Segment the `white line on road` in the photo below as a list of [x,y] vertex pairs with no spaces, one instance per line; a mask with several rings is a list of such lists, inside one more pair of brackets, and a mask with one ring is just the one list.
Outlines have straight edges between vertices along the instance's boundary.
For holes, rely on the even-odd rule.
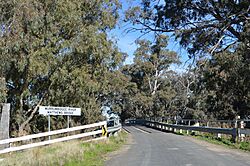
[[124,127],[122,127],[123,131],[127,132],[125,133],[130,133],[130,131]]
[[149,132],[147,132],[139,128],[132,126],[133,128],[144,133],[149,134]]
[[179,150],[179,148],[166,148],[169,150]]

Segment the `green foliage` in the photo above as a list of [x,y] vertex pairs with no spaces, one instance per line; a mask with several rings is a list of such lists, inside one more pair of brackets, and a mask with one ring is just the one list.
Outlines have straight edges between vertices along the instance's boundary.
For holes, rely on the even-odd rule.
[[194,119],[207,119],[212,118],[219,119],[235,119],[239,114],[241,118],[248,118],[250,112],[248,111],[250,107],[249,84],[249,74],[250,70],[248,53],[249,51],[243,47],[239,47],[233,52],[226,51],[215,54],[211,57],[200,59],[197,63],[196,67],[181,75],[172,75],[171,80],[177,94],[171,104],[172,110],[176,112],[176,114],[183,118]]
[[[82,164],[84,163],[84,165],[88,166],[97,165],[95,166],[103,165],[104,161],[104,158],[106,154],[119,149],[126,141],[127,136],[126,133],[122,132],[116,137],[110,137],[108,141],[106,142],[101,142],[97,144],[98,143],[83,144],[83,148],[86,149],[87,149],[87,153],[84,154],[84,158]],[[69,163],[69,165],[75,165],[73,164]]]
[[225,137],[219,138],[215,136],[212,134],[198,134],[200,135],[195,135],[194,137],[199,139],[207,141],[214,144],[223,145],[230,148],[239,149],[246,151],[250,151],[250,142],[244,141],[245,142],[233,143],[233,140],[229,138]]
[[228,52],[224,52],[219,54],[215,54],[212,59],[207,62],[200,62],[199,68],[200,68],[198,81],[196,85],[195,94],[196,98],[199,103],[205,103],[201,106],[206,113],[220,119],[234,119],[236,115],[240,115],[242,118],[246,118],[250,114],[249,110],[250,106],[250,98],[249,89],[250,91],[249,83],[250,85],[249,78],[250,66],[248,61],[246,61],[245,56],[248,52],[239,48],[235,53]]
[[[209,0],[205,1],[199,0],[178,0],[168,1],[144,0],[137,6],[133,6],[126,11],[126,20],[137,27],[131,27],[131,30],[139,30],[144,33],[155,32],[160,35],[170,32],[174,34],[180,45],[187,49],[190,56],[195,54],[195,60],[198,60],[198,64],[186,74],[180,75],[171,75],[171,81],[176,93],[171,103],[168,104],[168,108],[176,115],[187,118],[207,118],[234,119],[236,115],[240,115],[242,119],[249,117],[249,105],[250,101],[249,90],[249,76],[250,71],[249,66],[250,58],[249,54],[250,46],[250,38],[249,9],[250,1],[246,0],[238,1],[229,1],[225,0],[221,1]],[[151,43],[145,41],[142,45],[146,47]],[[143,52],[147,53],[148,49],[142,49]]]
[[168,42],[168,37],[164,35],[156,36],[155,44],[148,40],[137,40],[138,47],[134,54],[134,63],[130,65],[125,66],[122,72],[129,77],[131,82],[135,84],[137,89],[131,91],[129,103],[132,105],[128,105],[128,109],[134,111],[129,114],[134,117],[156,116],[161,116],[165,115],[167,102],[168,104],[174,96],[175,92],[174,90],[170,88],[170,84],[168,79],[166,79],[170,69],[169,70],[170,65],[175,63],[179,63],[178,57],[176,53],[167,49],[166,49]]
[[160,2],[156,0],[142,0],[139,6],[132,7],[127,11],[126,16],[127,20],[137,25],[137,28],[131,27],[138,30],[138,25],[141,26],[140,30],[146,33],[151,32],[160,32],[164,33],[169,32],[174,32],[177,39],[179,39],[181,45],[187,48],[188,52],[191,54],[203,52],[209,52],[220,51],[228,48],[233,45],[237,45],[237,43],[242,43],[250,49],[249,32],[250,28],[249,19],[249,7],[250,3],[249,0],[233,1],[224,0],[220,1],[212,0],[175,0]]
[[[11,121],[11,135],[18,135],[46,131],[46,118],[38,114],[37,105],[69,106],[82,108],[82,116],[72,118],[72,125],[96,122],[102,119],[100,109],[104,106],[109,106],[113,112],[119,113],[123,120],[130,117],[136,117],[140,118],[156,116],[179,116],[183,118],[206,118],[233,119],[237,114],[244,118],[249,116],[250,91],[249,22],[249,1],[226,1],[176,0],[163,2],[143,0],[140,6],[131,7],[126,13],[126,18],[138,28],[138,24],[142,25],[141,30],[146,33],[151,32],[156,32],[154,42],[147,40],[136,40],[138,47],[134,53],[134,64],[122,66],[127,55],[120,52],[115,43],[107,37],[107,33],[116,26],[120,5],[118,0],[95,0],[91,1],[65,0],[58,1],[30,0],[12,0],[1,2],[0,7],[1,14],[0,21],[0,102],[10,101],[12,110]],[[190,54],[206,55],[197,61],[196,66],[185,73],[177,74],[170,70],[170,65],[179,63],[179,58],[176,52],[167,49],[168,39],[165,32],[173,32],[180,44],[186,48]],[[66,117],[52,117],[53,130],[65,127]]]
[[[7,99],[12,105],[12,131],[17,131],[21,134],[37,131],[37,127],[40,126],[41,116],[37,115],[37,110],[36,106],[40,104],[44,105],[81,107],[83,111],[83,116],[79,119],[74,119],[76,123],[89,123],[97,121],[101,119],[100,113],[102,89],[104,88],[102,82],[106,80],[106,74],[118,68],[121,63],[124,60],[124,56],[107,36],[107,32],[111,29],[115,27],[118,16],[118,9],[121,7],[117,0],[106,1],[104,0],[82,1],[75,0],[71,1],[64,0],[60,1],[29,0],[25,1],[21,0],[15,1],[3,1],[0,6],[1,15],[0,20],[1,33],[0,40],[0,54],[1,64],[0,69],[1,77],[5,78],[7,85]],[[54,119],[58,125],[64,122],[64,118],[59,117]]]
[[239,148],[243,150],[250,151],[250,142],[241,142],[239,146]]

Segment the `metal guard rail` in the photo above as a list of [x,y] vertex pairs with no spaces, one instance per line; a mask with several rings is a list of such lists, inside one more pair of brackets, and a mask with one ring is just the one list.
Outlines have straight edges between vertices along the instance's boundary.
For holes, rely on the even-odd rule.
[[250,129],[248,129],[242,128],[244,129],[240,128],[239,127],[238,132],[241,134],[250,135]]
[[145,121],[145,125],[147,126],[154,127],[158,128],[160,126],[161,129],[161,125],[162,126],[170,128],[180,129],[187,130],[191,130],[204,132],[215,133],[228,134],[234,136],[238,135],[237,134],[237,130],[234,128],[221,128],[207,127],[191,126],[180,125],[168,124],[159,122]]

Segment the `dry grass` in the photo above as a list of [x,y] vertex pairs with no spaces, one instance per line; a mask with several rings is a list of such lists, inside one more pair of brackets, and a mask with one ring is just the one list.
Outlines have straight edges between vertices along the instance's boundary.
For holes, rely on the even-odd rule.
[[2,161],[0,161],[0,165],[7,166],[78,166],[82,165],[86,166],[99,165],[103,165],[104,156],[109,152],[115,151],[115,150],[119,149],[121,145],[125,142],[126,138],[126,134],[122,132],[116,137],[111,137],[104,141],[84,143],[80,140],[54,144],[49,146],[41,147],[14,153],[2,156],[5,159]]
[[73,159],[76,159],[80,161],[83,160],[84,149],[82,148],[81,143],[80,141],[72,141],[70,142],[62,143],[58,143],[51,146],[49,146],[27,150],[23,152],[19,152],[11,154],[7,156],[5,156],[5,158],[0,164],[6,165],[9,166],[30,166],[28,165],[37,166],[46,166],[57,165],[61,166]]

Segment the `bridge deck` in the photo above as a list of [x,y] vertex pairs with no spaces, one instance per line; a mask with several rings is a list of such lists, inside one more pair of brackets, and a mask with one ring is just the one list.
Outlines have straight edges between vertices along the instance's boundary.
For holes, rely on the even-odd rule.
[[189,137],[177,135],[170,133],[163,132],[149,128],[141,126],[127,126],[126,129],[131,133],[132,137],[132,142],[129,149],[125,152],[113,156],[111,160],[106,161],[106,165],[111,166],[243,166],[250,165],[250,154],[246,153],[236,150],[225,148],[221,146],[215,145],[202,141],[197,140]]

